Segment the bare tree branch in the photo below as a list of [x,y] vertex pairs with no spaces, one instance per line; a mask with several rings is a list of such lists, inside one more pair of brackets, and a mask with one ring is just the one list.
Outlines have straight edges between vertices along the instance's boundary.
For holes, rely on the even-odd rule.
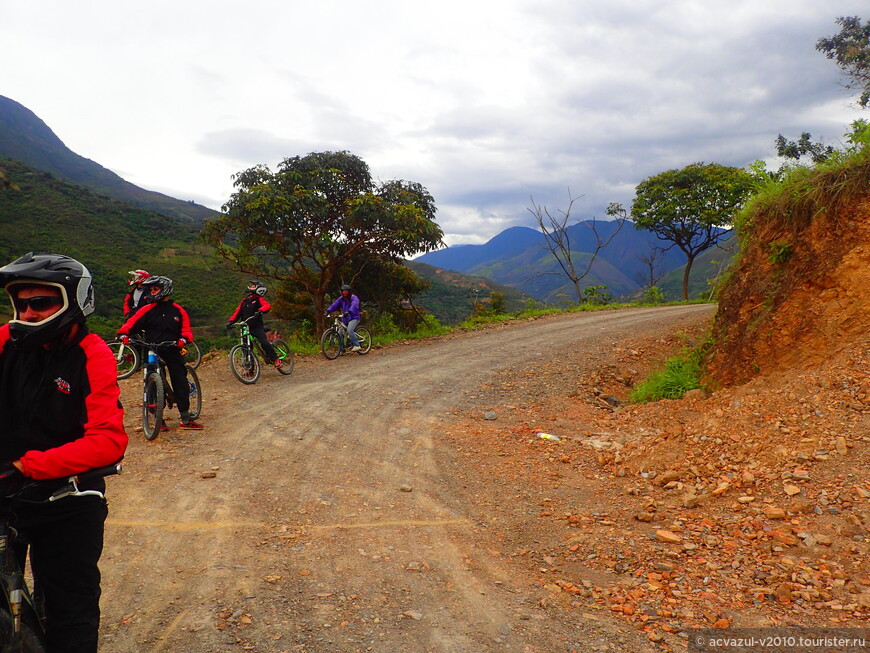
[[[580,223],[594,232],[596,244],[591,256],[582,270],[575,266],[570,239],[569,222],[575,202],[583,196],[574,197],[568,188],[569,199],[567,209],[563,210],[559,209],[555,216],[546,206],[536,204],[531,196],[532,208],[527,209],[534,216],[544,237],[546,247],[552,254],[562,270],[561,274],[569,279],[574,286],[578,305],[583,304],[583,293],[579,282],[588,275],[601,249],[610,244],[625,223],[625,219],[618,219],[618,228],[605,240],[598,232],[596,218]],[[554,271],[531,276],[528,280],[549,274],[560,274]]]

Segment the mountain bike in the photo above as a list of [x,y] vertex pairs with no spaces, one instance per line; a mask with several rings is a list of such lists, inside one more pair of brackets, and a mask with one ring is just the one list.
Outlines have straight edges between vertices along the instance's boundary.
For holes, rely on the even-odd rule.
[[[131,340],[131,345],[144,348],[146,352],[145,363],[143,367],[143,396],[142,411],[143,431],[147,440],[154,440],[157,436],[164,421],[163,412],[165,407],[172,408],[175,402],[171,386],[167,383],[165,363],[156,352],[157,348],[167,346],[176,346],[176,341],[168,341],[160,343],[149,343]],[[194,368],[189,365],[185,365],[190,399],[189,419],[195,419],[199,416],[202,406],[202,395],[200,382]]]
[[[14,545],[20,542],[18,533],[14,527],[14,507],[11,500],[31,501],[26,492],[56,481],[31,480],[13,491],[0,496],[0,598],[0,651],[12,653],[47,653],[41,608],[34,600],[27,585],[21,559],[16,553]],[[37,503],[52,502],[68,497],[97,496],[104,499],[103,493],[96,490],[80,490],[79,483],[122,472],[121,463],[92,470],[67,478],[66,483],[51,494],[49,498],[36,501]]]
[[[326,329],[321,337],[321,349],[323,354],[327,359],[332,360],[343,354],[348,352],[347,345],[350,344],[347,327],[343,324],[341,315],[336,315],[333,326]],[[372,345],[371,332],[365,327],[358,326],[355,331],[360,347],[356,353],[363,355],[367,354],[371,349]]]
[[[145,354],[144,350],[131,344],[127,345],[118,340],[107,343],[112,351],[116,361],[118,375],[118,379],[125,379],[130,377],[138,371]],[[186,344],[182,351],[182,355],[186,363],[195,369],[199,366],[202,358],[201,350],[195,341]]]
[[[256,338],[252,338],[247,322],[253,317],[233,325],[239,328],[239,343],[231,348],[229,355],[230,368],[236,378],[244,384],[254,384],[260,378],[260,364],[257,353],[266,361],[267,358],[260,343]],[[282,366],[277,368],[282,375],[288,375],[292,373],[294,366],[293,354],[288,344],[273,331],[269,331],[267,335],[278,359],[282,361]]]

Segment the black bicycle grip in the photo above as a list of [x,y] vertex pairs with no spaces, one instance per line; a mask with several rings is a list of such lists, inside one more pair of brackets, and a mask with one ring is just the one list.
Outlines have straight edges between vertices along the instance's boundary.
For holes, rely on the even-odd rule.
[[93,469],[74,475],[78,480],[78,482],[86,481],[94,479],[113,475],[121,473],[122,469],[121,461],[108,466]]

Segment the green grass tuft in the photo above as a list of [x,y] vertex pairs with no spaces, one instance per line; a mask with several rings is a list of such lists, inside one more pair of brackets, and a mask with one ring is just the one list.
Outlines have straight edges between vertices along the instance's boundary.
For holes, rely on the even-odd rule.
[[700,387],[701,368],[696,355],[690,355],[673,357],[668,360],[664,369],[653,374],[646,380],[636,386],[630,397],[632,402],[642,403],[664,399],[679,399],[688,391]]

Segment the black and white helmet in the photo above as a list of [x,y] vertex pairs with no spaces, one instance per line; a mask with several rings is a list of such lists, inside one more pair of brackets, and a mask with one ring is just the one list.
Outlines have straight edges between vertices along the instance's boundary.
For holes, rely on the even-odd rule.
[[[14,314],[9,323],[11,338],[15,343],[33,345],[46,343],[66,330],[72,323],[84,321],[84,317],[94,312],[94,298],[91,274],[83,264],[68,256],[48,253],[35,254],[30,252],[0,269],[0,283],[13,301]],[[48,286],[58,289],[63,303],[60,309],[50,316],[38,322],[23,322],[14,303],[19,289],[32,285]]]
[[258,281],[254,280],[249,282],[246,291],[250,293],[255,294],[261,297],[267,293],[267,289],[265,285]]
[[[173,280],[164,276],[151,276],[140,284],[153,302],[170,296],[173,292]],[[152,295],[150,289],[155,286],[160,288],[160,292]]]

